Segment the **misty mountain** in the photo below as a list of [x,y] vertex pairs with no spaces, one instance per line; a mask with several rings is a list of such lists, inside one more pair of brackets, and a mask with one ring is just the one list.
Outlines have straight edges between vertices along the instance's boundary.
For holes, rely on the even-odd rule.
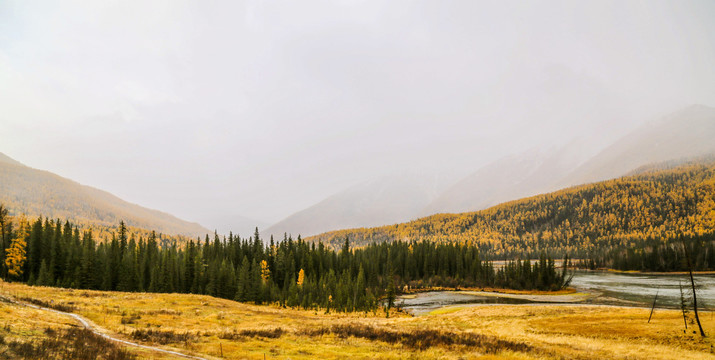
[[693,105],[654,121],[648,122],[618,140],[576,169],[559,183],[562,187],[609,179],[624,175],[646,165],[702,156],[715,153],[715,108],[701,105]]
[[273,225],[264,232],[268,234],[272,234],[282,240],[283,233],[306,236],[313,235],[326,231],[348,228],[372,226],[395,223],[418,217],[422,209],[433,200],[443,187],[442,182],[434,177],[415,174],[402,174],[382,177],[377,179],[356,185],[329,197],[316,204],[296,213]]
[[[481,210],[500,203],[576,185],[623,176],[650,164],[686,159],[715,153],[715,109],[700,105],[693,105],[658,120],[642,125],[591,157],[584,157],[590,151],[582,147],[579,141],[575,141],[567,146],[552,153],[533,153],[503,158],[478,170],[449,188],[425,208],[424,215],[442,212],[460,212]],[[585,144],[587,148],[592,144]]]
[[197,220],[204,224],[217,224],[216,227],[210,230],[216,230],[219,234],[228,235],[230,231],[235,235],[239,235],[242,237],[252,236],[256,227],[257,227],[262,234],[265,228],[269,226],[270,224],[263,221],[236,214],[226,214],[215,212],[203,213]]
[[307,238],[306,241],[321,242],[338,249],[347,237],[354,246],[399,240],[406,241],[426,241],[464,243],[478,243],[484,253],[499,256],[512,256],[526,253],[536,257],[542,250],[548,253],[567,252],[576,256],[588,256],[596,248],[619,247],[623,249],[643,248],[646,241],[667,244],[668,240],[677,240],[679,235],[690,236],[697,234],[704,239],[712,237],[715,231],[712,225],[715,220],[715,161],[711,157],[682,162],[679,166],[672,162],[655,165],[643,170],[640,174],[573,187],[497,205],[484,210],[454,214],[438,214],[399,224],[371,228],[349,229],[331,232]]
[[687,159],[715,153],[715,108],[699,105],[693,105],[658,120],[646,123],[618,139],[610,145],[594,144],[592,139],[574,140],[564,147],[547,151],[535,151],[504,157],[485,166],[447,187],[430,187],[418,184],[414,177],[391,177],[356,186],[326,199],[317,204],[295,214],[269,228],[268,232],[277,235],[287,232],[306,236],[335,229],[363,227],[407,221],[416,217],[446,212],[451,213],[481,210],[505,202],[552,191],[571,186],[624,176],[655,163],[673,162],[678,165],[678,159]]
[[115,226],[122,220],[131,226],[158,231],[166,234],[197,235],[207,234],[208,230],[196,223],[185,221],[163,212],[142,207],[125,201],[105,191],[83,185],[49,172],[28,167],[1,153],[0,154],[0,200],[9,210],[12,215],[25,214],[32,217],[41,216],[66,219],[81,225],[90,225]]
[[505,157],[486,166],[469,175],[448,188],[433,201],[425,207],[421,214],[428,215],[444,212],[463,212],[483,209],[507,201],[551,191],[558,189],[557,181],[570,172],[583,161],[583,152],[578,142],[573,142],[565,147],[549,152],[533,152]]

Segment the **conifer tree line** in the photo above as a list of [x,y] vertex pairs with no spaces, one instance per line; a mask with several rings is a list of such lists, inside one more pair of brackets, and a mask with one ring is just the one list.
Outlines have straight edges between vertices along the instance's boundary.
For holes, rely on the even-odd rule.
[[[477,247],[457,243],[401,242],[374,244],[353,250],[347,240],[338,252],[323,245],[285,237],[281,242],[270,241],[265,245],[257,230],[251,237],[243,238],[231,234],[227,237],[213,236],[186,242],[161,245],[153,231],[147,238],[130,235],[123,221],[112,239],[95,239],[91,231],[82,231],[68,222],[40,218],[32,223],[22,219],[14,227],[5,215],[2,229],[2,276],[5,280],[26,282],[31,285],[57,286],[71,288],[123,291],[170,292],[205,294],[244,302],[263,303],[277,303],[284,306],[325,309],[329,311],[365,311],[378,309],[383,298],[391,305],[396,294],[407,288],[450,287],[507,287],[521,289],[556,290],[568,284],[566,274],[555,269],[553,260],[544,256],[534,265],[514,260],[501,269],[496,269],[491,261],[482,261]],[[24,254],[18,254],[17,248],[22,248]]]
[[[715,270],[715,243],[712,236],[707,235],[685,235],[681,234],[675,238],[664,241],[656,239],[646,239],[634,242],[631,247],[625,248],[617,246],[607,246],[592,252],[586,259],[576,262],[576,266],[589,269],[608,268],[620,270],[629,270],[663,272],[681,272],[690,270],[699,271],[710,271]],[[691,256],[692,260],[690,269],[686,260],[686,250]]]

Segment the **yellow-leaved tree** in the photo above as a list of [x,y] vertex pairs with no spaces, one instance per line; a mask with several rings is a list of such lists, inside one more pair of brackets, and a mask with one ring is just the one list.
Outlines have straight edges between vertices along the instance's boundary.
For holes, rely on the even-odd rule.
[[305,273],[303,269],[302,268],[299,272],[298,276],[297,283],[298,286],[302,286],[305,280]]
[[270,270],[268,264],[266,260],[262,260],[260,264],[261,268],[261,277],[264,284],[269,280],[270,276]]
[[19,226],[15,237],[12,241],[7,251],[5,262],[6,268],[7,266],[9,276],[13,278],[19,278],[22,274],[24,264],[27,258],[26,254],[27,240],[29,232],[29,224],[25,216],[23,214],[19,220]]

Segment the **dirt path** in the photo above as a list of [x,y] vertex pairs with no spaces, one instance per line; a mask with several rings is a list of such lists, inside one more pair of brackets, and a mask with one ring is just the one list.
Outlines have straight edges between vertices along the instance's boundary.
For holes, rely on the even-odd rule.
[[139,348],[162,353],[176,356],[190,359],[203,360],[209,360],[209,359],[182,353],[176,351],[168,350],[152,346],[144,345],[116,338],[100,331],[90,323],[90,321],[79,315],[73,313],[65,312],[28,303],[21,302],[5,296],[0,295],[0,298],[8,302],[15,304],[45,311],[48,311],[67,316],[72,318],[79,322],[83,327],[100,336],[108,340],[122,344],[127,346]]

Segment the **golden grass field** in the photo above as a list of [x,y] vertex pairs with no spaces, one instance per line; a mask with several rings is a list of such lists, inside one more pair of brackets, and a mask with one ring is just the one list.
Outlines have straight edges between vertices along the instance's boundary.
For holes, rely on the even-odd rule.
[[[683,318],[679,311],[656,309],[650,324],[646,323],[650,309],[565,305],[543,306],[515,305],[450,307],[437,310],[427,315],[415,317],[404,314],[393,314],[388,319],[383,312],[364,314],[325,314],[324,310],[312,311],[286,309],[268,305],[258,306],[198,295],[108,292],[25,286],[21,284],[0,283],[0,294],[18,299],[32,299],[73,307],[73,312],[90,320],[100,329],[124,339],[212,359],[257,359],[340,359],[344,358],[371,359],[605,359],[714,359],[712,338],[683,332]],[[0,332],[8,339],[29,339],[43,337],[43,329],[76,326],[74,320],[62,315],[0,302]],[[700,315],[705,329],[715,335],[715,319],[711,312]],[[145,350],[127,349],[143,358],[167,359],[172,357]],[[0,344],[0,355],[6,350]]]

